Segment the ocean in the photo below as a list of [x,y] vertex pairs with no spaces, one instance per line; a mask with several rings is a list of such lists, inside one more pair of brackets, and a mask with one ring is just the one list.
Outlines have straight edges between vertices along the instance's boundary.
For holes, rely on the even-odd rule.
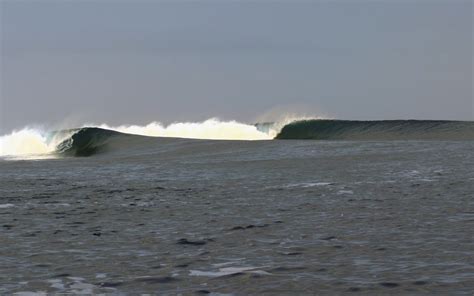
[[[287,124],[276,134],[266,137],[272,128],[270,123],[248,127],[238,140],[202,139],[145,136],[136,129],[107,129],[103,126],[50,132],[48,136],[29,130],[1,137],[0,177],[0,294],[26,295],[48,293],[87,294],[250,295],[329,295],[346,294],[373,295],[472,295],[474,285],[474,122],[396,121],[360,122],[319,120]],[[22,142],[29,147],[18,148]]]

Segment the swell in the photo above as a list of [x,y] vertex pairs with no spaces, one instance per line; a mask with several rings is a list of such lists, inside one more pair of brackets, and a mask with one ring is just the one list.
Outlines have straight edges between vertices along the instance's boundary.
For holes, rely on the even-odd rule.
[[284,126],[277,135],[275,139],[303,139],[326,140],[474,140],[474,122],[470,121],[421,120],[392,120],[370,121],[330,120],[303,120],[293,122]]

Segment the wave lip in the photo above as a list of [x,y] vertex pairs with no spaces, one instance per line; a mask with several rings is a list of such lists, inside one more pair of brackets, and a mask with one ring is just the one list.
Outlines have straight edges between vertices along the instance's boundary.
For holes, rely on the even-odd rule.
[[283,127],[276,137],[276,139],[303,139],[326,140],[474,140],[474,122],[470,121],[425,120],[390,120],[368,121],[334,120],[308,120],[296,121]]

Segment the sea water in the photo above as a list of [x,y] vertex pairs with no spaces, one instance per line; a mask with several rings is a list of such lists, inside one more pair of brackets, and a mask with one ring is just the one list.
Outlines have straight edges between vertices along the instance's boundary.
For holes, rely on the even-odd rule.
[[112,293],[212,294],[217,295],[280,294],[287,295],[359,293],[364,294],[444,294],[471,295],[474,288],[474,198],[474,141],[314,141],[292,140],[252,141],[223,141],[155,138],[132,145],[128,142],[113,147],[120,148],[86,157],[60,157],[53,159],[0,160],[0,293],[24,295],[31,293]]

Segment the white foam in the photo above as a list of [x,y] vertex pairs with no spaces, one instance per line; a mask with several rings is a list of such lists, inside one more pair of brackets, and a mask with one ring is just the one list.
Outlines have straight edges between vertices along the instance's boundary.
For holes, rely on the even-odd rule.
[[304,183],[295,183],[289,184],[284,187],[289,188],[298,187],[305,188],[313,187],[326,186],[332,185],[335,183],[327,182],[308,182]]
[[11,155],[16,155],[39,154],[45,154],[54,151],[54,147],[48,146],[46,138],[40,131],[26,128],[20,131],[15,131],[8,135],[2,136],[0,138],[0,156]]
[[222,263],[211,264],[215,267],[222,267],[230,265],[235,264],[235,262],[224,262]]
[[307,187],[323,186],[327,186],[332,184],[334,183],[326,182],[317,182],[315,183],[306,183],[302,184],[302,187],[306,188]]
[[70,293],[78,295],[92,295],[93,293],[94,288],[96,288],[97,287],[91,284],[79,282],[77,282],[70,285],[71,290]]
[[214,118],[201,122],[187,122],[175,123],[165,126],[158,122],[153,122],[145,126],[131,125],[130,126],[124,125],[115,127],[103,124],[96,127],[108,129],[130,134],[159,137],[170,137],[185,138],[204,139],[227,140],[268,140],[274,138],[276,131],[271,130],[267,133],[258,130],[256,126],[234,121],[223,121]]
[[69,277],[67,278],[77,282],[81,282],[85,280],[84,278],[80,277]]
[[0,157],[9,156],[10,159],[18,159],[21,155],[21,158],[35,159],[42,158],[51,158],[50,154],[56,150],[56,146],[73,133],[65,133],[57,134],[51,137],[47,136],[49,133],[41,129],[25,128],[18,131],[14,131],[7,135],[0,136]]
[[65,288],[64,284],[63,284],[61,279],[51,279],[46,281],[49,282],[51,284],[51,288],[59,289],[61,290]]
[[97,273],[95,277],[95,278],[99,279],[104,278],[106,278],[107,274],[105,273]]
[[250,273],[264,275],[269,275],[271,274],[262,270],[257,270],[262,267],[224,267],[226,268],[221,268],[217,271],[206,271],[194,270],[190,270],[190,276],[197,276],[214,277],[218,277],[240,273]]

